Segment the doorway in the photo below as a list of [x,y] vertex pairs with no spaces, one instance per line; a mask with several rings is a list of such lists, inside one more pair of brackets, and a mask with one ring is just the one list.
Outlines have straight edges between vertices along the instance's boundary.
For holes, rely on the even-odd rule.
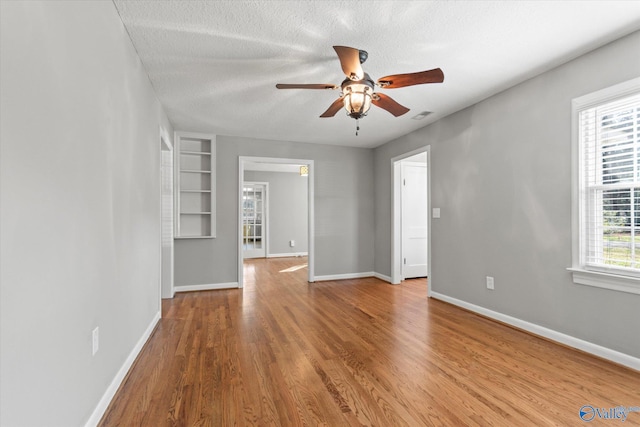
[[[277,246],[279,242],[272,242],[272,236],[280,235],[276,230],[271,233],[268,224],[274,221],[275,216],[268,213],[273,209],[273,205],[264,212],[259,225],[257,221],[245,221],[244,213],[245,188],[250,188],[246,184],[267,181],[256,176],[245,179],[245,171],[264,171],[274,168],[278,170],[289,168],[295,168],[300,179],[306,180],[306,205],[305,214],[307,218],[305,232],[308,262],[308,281],[314,283],[314,161],[305,159],[267,158],[261,157],[251,157],[239,156],[238,215],[238,287],[242,289],[244,280],[244,269],[243,260],[245,256],[245,240],[247,247],[252,246],[252,250],[260,246],[267,252],[263,256],[301,256],[292,249],[298,250],[299,240],[286,238],[287,251]],[[277,194],[270,186],[265,189],[267,194],[262,196],[264,209],[267,205],[263,202],[271,199],[270,193]],[[281,208],[286,211],[288,206],[284,203]],[[262,236],[258,245],[258,230]],[[270,254],[270,250],[275,250],[276,254]],[[270,217],[269,222],[263,222]],[[245,239],[246,234],[251,239]],[[275,249],[270,249],[273,243]]]
[[267,232],[268,220],[267,216],[268,210],[268,183],[249,182],[245,182],[243,186],[243,194],[242,198],[243,210],[242,214],[243,220],[243,258],[266,258],[267,254]]
[[[392,183],[392,217],[391,280],[393,284],[398,284],[406,278],[421,277],[430,277],[431,240],[430,235],[431,224],[430,217],[429,147],[427,146],[404,154],[391,159]],[[432,281],[427,280],[429,295]]]
[[427,249],[428,227],[427,214],[428,210],[427,203],[427,177],[426,152],[401,160],[401,182],[401,256],[402,260],[401,267],[401,280],[412,278],[428,277],[428,254]]
[[174,189],[173,185],[174,181],[174,163],[173,148],[166,135],[161,137],[160,145],[161,147],[160,169],[161,179],[161,273],[161,298],[165,299],[174,297]]

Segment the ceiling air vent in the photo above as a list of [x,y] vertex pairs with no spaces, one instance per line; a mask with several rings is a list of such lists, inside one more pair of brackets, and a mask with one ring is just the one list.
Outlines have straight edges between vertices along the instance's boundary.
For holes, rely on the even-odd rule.
[[411,118],[414,120],[421,120],[425,118],[427,116],[433,113],[428,111],[424,111],[420,113],[413,117]]

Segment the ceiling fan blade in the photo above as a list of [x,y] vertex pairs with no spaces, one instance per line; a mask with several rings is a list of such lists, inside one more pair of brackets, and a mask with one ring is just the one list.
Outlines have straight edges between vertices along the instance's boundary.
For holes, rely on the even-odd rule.
[[384,94],[379,93],[375,93],[373,97],[371,102],[375,105],[381,108],[386,110],[396,117],[400,116],[406,113],[410,110],[398,103],[388,96]]
[[360,51],[354,48],[343,46],[333,46],[340,60],[342,69],[346,76],[352,80],[360,80],[364,78],[364,72],[361,66],[360,57]]
[[322,118],[333,117],[340,109],[344,107],[343,99],[342,98],[338,98],[337,100],[333,102],[331,106],[320,116]]
[[444,74],[440,68],[436,68],[431,70],[413,73],[391,75],[380,78],[377,83],[380,87],[387,88],[396,88],[429,83],[442,83],[444,80]]
[[276,88],[281,89],[337,89],[340,87],[332,84],[276,84]]

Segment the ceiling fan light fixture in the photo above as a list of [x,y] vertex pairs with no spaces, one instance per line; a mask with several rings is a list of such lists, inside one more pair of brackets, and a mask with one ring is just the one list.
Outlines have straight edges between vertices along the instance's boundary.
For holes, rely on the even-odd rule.
[[[371,88],[364,85],[352,85],[345,92],[343,98],[344,105],[348,115],[354,118],[358,118],[366,115],[371,105]],[[353,87],[358,86],[360,87]]]
[[[361,65],[367,60],[368,52],[345,46],[332,46],[339,58],[341,67],[346,77],[340,86],[341,90],[340,97],[334,101],[325,112],[320,115],[321,118],[333,117],[344,106],[348,116],[357,120],[367,115],[372,104],[388,112],[397,118],[405,114],[411,110],[400,104],[385,94],[373,92],[375,86],[391,89],[430,83],[442,83],[444,79],[444,74],[440,68],[411,73],[389,75],[381,78],[375,83],[367,73],[363,70]],[[282,89],[336,89],[339,87],[331,84],[279,84],[275,88]],[[430,113],[424,112],[414,117],[415,121],[422,119]]]
[[345,81],[342,86],[342,94],[344,106],[349,116],[355,119],[365,116],[371,107],[373,91],[373,83],[365,79],[358,81]]

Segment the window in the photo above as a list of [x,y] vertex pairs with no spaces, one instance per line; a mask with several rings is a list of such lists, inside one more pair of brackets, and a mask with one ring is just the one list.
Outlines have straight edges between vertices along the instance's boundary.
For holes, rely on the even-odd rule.
[[573,100],[574,151],[576,151],[577,188],[574,182],[574,200],[577,204],[577,227],[574,226],[574,260],[573,264],[574,282],[636,293],[640,293],[640,78]]

